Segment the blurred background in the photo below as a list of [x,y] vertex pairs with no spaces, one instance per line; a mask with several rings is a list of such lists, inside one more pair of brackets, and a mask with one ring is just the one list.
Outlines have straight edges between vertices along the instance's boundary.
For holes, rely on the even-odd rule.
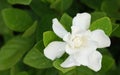
[[[76,14],[77,13],[87,12],[91,14],[92,16],[91,23],[103,17],[109,17],[111,21],[112,25],[113,31],[110,36],[111,40],[111,46],[108,48],[102,50],[101,53],[103,50],[103,54],[110,54],[110,62],[112,62],[114,62],[109,64],[113,67],[110,66],[110,69],[108,65],[108,70],[103,73],[95,73],[92,75],[120,75],[120,0],[0,0],[0,48],[3,48],[8,41],[17,36],[19,36],[23,35],[26,30],[33,25],[37,20],[37,27],[34,34],[35,38],[35,43],[43,39],[43,32],[50,30],[52,30],[51,26],[52,24],[52,19],[56,17],[57,17],[59,20],[64,13],[65,13],[72,17],[74,17]],[[13,64],[14,65],[19,62],[20,65],[22,66],[20,72],[22,72],[23,73],[17,74],[15,73],[13,68],[11,69],[12,66],[5,68],[1,68],[0,71],[0,75],[62,75],[55,72],[54,74],[45,73],[42,73],[46,71],[40,70],[42,71],[38,71],[39,67],[38,66],[36,70],[34,66],[34,68],[29,66],[29,64],[24,64],[21,59],[23,59],[27,53],[27,51],[21,56],[20,60]],[[5,59],[6,62],[1,61],[5,58],[3,55],[0,55],[0,62],[2,62],[2,66],[1,64],[0,67],[8,66],[8,64],[3,65],[3,63],[10,62]],[[27,36],[31,34],[31,30],[27,32]],[[8,60],[12,61],[11,58],[15,56],[13,56],[9,59],[8,57]],[[77,74],[80,75],[90,75],[88,74]],[[25,73],[23,72],[21,71],[26,71]],[[66,75],[70,75],[70,74],[64,74]],[[6,55],[7,57],[7,53],[6,51]],[[48,68],[47,71],[49,71]],[[54,71],[54,70],[55,69],[51,70]],[[9,52],[8,55],[9,57]],[[111,60],[112,57],[112,61]],[[72,75],[73,75],[72,73],[71,74]]]

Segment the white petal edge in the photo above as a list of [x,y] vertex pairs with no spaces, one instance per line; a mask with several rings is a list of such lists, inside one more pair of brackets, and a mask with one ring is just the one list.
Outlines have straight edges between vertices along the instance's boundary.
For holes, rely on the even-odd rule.
[[82,31],[85,31],[89,28],[91,19],[91,15],[87,13],[78,13],[73,19],[73,23],[71,29],[72,27],[72,33],[78,33]]
[[58,37],[62,38],[68,33],[65,29],[57,19],[58,18],[54,18],[53,21],[53,25],[52,26],[53,30],[57,36],[60,36]]
[[75,61],[74,57],[71,55],[60,65],[60,66],[64,68],[70,68],[68,67],[78,66],[78,65]]
[[79,51],[73,54],[69,54],[71,55],[60,65],[65,68],[76,66],[78,66],[82,65],[87,66],[89,62],[88,61],[89,55],[94,51],[85,50],[81,50],[83,51]]
[[86,50],[84,51],[85,50],[78,52],[74,54],[74,58],[78,65],[78,66],[81,65],[87,66],[88,65],[88,61],[89,53],[90,55],[92,51],[87,50],[86,52]]
[[49,44],[48,45],[44,50],[44,55],[49,59],[53,60],[57,58],[59,58],[63,55],[65,51],[65,47],[66,43],[64,42],[55,41],[53,42],[52,42]]
[[88,67],[93,70],[97,72],[98,71],[101,69],[102,57],[101,53],[97,51],[95,51],[92,53],[91,54],[89,57],[89,63]]
[[111,43],[110,38],[105,34],[103,30],[98,29],[93,31],[92,32],[92,36],[91,34],[92,39],[98,43],[98,48],[100,48],[109,47]]

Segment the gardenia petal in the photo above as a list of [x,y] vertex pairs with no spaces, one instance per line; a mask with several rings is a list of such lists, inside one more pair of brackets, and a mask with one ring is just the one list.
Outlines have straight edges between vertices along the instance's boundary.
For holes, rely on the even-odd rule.
[[89,64],[89,60],[87,59],[89,59],[89,55],[96,50],[93,51],[89,50],[91,51],[87,50],[82,50],[73,54],[70,54],[68,58],[60,65],[65,68],[66,68],[70,67],[83,65],[86,66]]
[[52,27],[54,32],[55,32],[55,34],[61,38],[62,38],[68,33],[65,29],[56,18],[54,20],[53,18],[53,23]]
[[103,30],[97,29],[99,30],[95,30],[93,31],[91,36],[93,40],[97,42],[98,44],[98,48],[102,48],[110,46],[111,42],[110,43],[110,38],[105,34]]
[[53,42],[51,42],[44,50],[44,55],[48,58],[52,60],[56,59],[54,58],[59,58],[63,55],[65,51],[65,47],[66,43],[65,42],[61,42],[55,41]]
[[95,51],[90,55],[89,56],[89,63],[88,67],[97,72],[98,71],[101,69],[102,56],[100,52],[96,51]]
[[88,61],[89,54],[90,54],[94,51],[84,50],[86,51],[83,50],[79,52],[75,54],[74,53],[74,58],[75,58],[77,63],[80,65],[82,65],[87,66],[89,62]]
[[73,24],[71,28],[72,28],[72,33],[78,33],[82,31],[85,31],[89,28],[91,19],[91,15],[87,13],[78,13],[73,19]]
[[75,61],[75,60],[71,54],[61,65],[61,67],[66,68],[73,67],[74,66],[78,66],[78,65]]

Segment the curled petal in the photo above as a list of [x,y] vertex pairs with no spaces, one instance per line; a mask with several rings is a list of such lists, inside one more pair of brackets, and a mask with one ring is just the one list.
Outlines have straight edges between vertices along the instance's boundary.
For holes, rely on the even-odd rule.
[[72,29],[72,33],[78,33],[84,31],[85,31],[89,28],[91,17],[91,15],[87,13],[80,13],[82,14],[78,13],[73,19],[73,26],[71,27]]
[[102,56],[100,52],[96,51],[95,51],[92,53],[91,54],[89,57],[89,62],[88,67],[97,72],[98,71],[101,69]]
[[48,58],[52,60],[56,59],[54,58],[59,58],[64,54],[65,50],[65,45],[66,43],[65,42],[61,42],[55,41],[56,42],[51,42],[44,50],[44,55]]
[[92,33],[91,38],[92,36],[92,39],[98,43],[98,48],[100,48],[109,47],[111,43],[110,40],[110,38],[105,34],[103,30],[94,30]]
[[53,23],[52,27],[54,32],[55,32],[55,34],[61,38],[62,38],[68,33],[65,29],[56,18],[54,20],[53,18]]

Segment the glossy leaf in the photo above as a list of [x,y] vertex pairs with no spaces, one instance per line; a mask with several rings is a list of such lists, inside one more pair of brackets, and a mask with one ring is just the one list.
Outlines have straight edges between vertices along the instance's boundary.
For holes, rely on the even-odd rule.
[[[43,46],[41,48],[42,42],[38,42],[28,53],[25,57],[24,59],[24,63],[30,66],[38,69],[42,69],[52,67],[52,65],[51,61],[46,58],[41,51],[43,50],[40,50],[44,48],[42,48]],[[38,46],[39,46],[39,47],[38,48]]]
[[54,3],[56,1],[54,0],[42,0],[50,3]]
[[0,0],[0,11],[5,8],[10,7],[11,7],[7,1],[5,0]]
[[100,29],[104,30],[104,32],[108,35],[110,35],[112,32],[112,25],[110,19],[108,17],[104,17],[99,19],[95,21],[94,21],[90,27],[90,30]]
[[101,72],[103,72],[103,73],[108,71],[114,67],[115,66],[115,62],[113,58],[109,56],[105,55],[103,55],[102,64]]
[[14,38],[9,41],[1,48],[0,53],[0,70],[3,70],[8,69],[15,65],[22,57],[25,53],[27,51],[32,47],[34,42],[33,39],[34,38],[26,38],[16,37]]
[[13,37],[13,35],[12,31],[8,28],[7,27],[4,22],[3,19],[1,12],[2,9],[9,7],[11,7],[9,4],[9,2],[8,4],[6,0],[0,0],[0,35],[3,35],[4,39],[4,41],[6,41]]
[[77,69],[73,69],[73,70],[66,73],[65,75],[94,75],[94,72],[92,70],[85,66],[79,66],[77,67],[75,68]]
[[55,41],[59,41],[61,39],[57,36],[56,36],[54,32],[50,31],[47,31],[43,33],[43,41],[45,46],[47,46],[50,42]]
[[66,14],[63,14],[60,20],[61,24],[63,25],[66,30],[71,31],[72,19],[69,15],[65,13]]
[[3,35],[4,39],[4,41],[6,41],[12,38],[13,36],[13,32],[8,28],[7,27],[4,23],[2,17],[1,13],[0,15],[0,35]]
[[30,37],[32,35],[36,32],[37,22],[38,21],[35,21],[32,26],[27,29],[22,36],[23,37]]
[[[41,17],[43,18],[39,21],[36,31],[36,38],[39,42],[43,37],[44,36],[40,34],[42,34],[46,31],[52,30],[52,19],[55,18],[55,14],[51,14],[47,15],[47,14],[43,16],[45,17]],[[49,18],[48,19],[48,17],[49,17]]]
[[113,31],[112,36],[119,37],[120,37],[120,26],[116,24],[114,24],[118,27]]
[[120,20],[120,15],[119,11],[120,7],[119,9],[120,5],[120,1],[118,0],[106,0],[104,1],[103,1],[101,9],[102,9],[102,11],[106,12],[109,17]]
[[29,5],[30,4],[32,0],[9,0],[7,1],[11,4],[20,4]]
[[60,65],[63,61],[59,59],[58,59],[53,62],[53,66],[57,69],[63,72],[64,73],[68,72],[74,69],[75,69],[75,67],[67,68],[62,68]]
[[91,13],[92,18],[91,16],[91,21],[94,22],[94,21],[103,17],[106,17],[108,15],[104,12],[95,12]]
[[7,26],[8,27],[12,30],[22,32],[24,31],[31,26],[33,22],[31,18],[28,14],[28,13],[22,10],[13,8],[7,8],[3,10],[2,9],[2,13],[4,21]]
[[5,71],[0,71],[0,75],[10,75],[10,70],[3,70]]
[[78,75],[81,75],[79,74],[84,75],[94,75],[93,71],[87,67],[83,66],[79,66],[78,68],[77,66],[77,71]]
[[28,73],[26,72],[21,72],[16,75],[28,75]]
[[47,70],[46,68],[46,73],[42,73],[45,75],[58,75],[58,71],[54,68],[48,68]]
[[38,16],[43,17],[45,17],[43,16],[50,14],[48,15],[55,14],[55,12],[49,8],[49,6],[45,3],[40,0],[33,0],[30,5],[30,6],[32,9]]
[[95,9],[96,10],[100,10],[102,2],[102,0],[91,0],[93,1],[87,0],[81,0],[82,2],[91,8]]
[[71,5],[73,0],[54,0],[56,1],[52,2],[50,7],[60,12],[62,12],[68,9]]

